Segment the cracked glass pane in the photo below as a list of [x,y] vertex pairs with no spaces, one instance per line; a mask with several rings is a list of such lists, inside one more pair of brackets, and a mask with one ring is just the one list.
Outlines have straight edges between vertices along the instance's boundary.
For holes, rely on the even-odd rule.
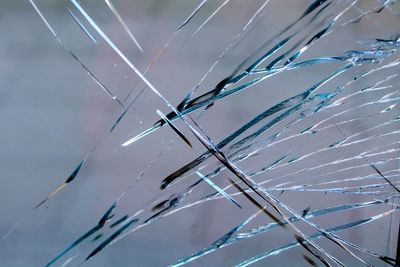
[[3,0],[0,4],[2,107],[1,169],[0,189],[1,221],[0,266],[325,266],[399,266],[400,260],[398,251],[399,216],[400,108],[400,0],[265,0],[243,1],[236,0],[144,1],[111,0],[15,1]]

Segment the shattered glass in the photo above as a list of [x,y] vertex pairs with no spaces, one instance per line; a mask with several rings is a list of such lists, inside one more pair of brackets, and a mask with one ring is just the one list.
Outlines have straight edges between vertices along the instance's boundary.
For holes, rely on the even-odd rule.
[[0,44],[2,137],[0,143],[1,166],[0,193],[1,216],[0,266],[321,266],[397,266],[400,261],[398,250],[399,215],[400,127],[400,1],[394,0],[214,0],[181,1],[73,0],[54,1],[36,0],[18,1],[2,0],[0,14],[2,38]]

